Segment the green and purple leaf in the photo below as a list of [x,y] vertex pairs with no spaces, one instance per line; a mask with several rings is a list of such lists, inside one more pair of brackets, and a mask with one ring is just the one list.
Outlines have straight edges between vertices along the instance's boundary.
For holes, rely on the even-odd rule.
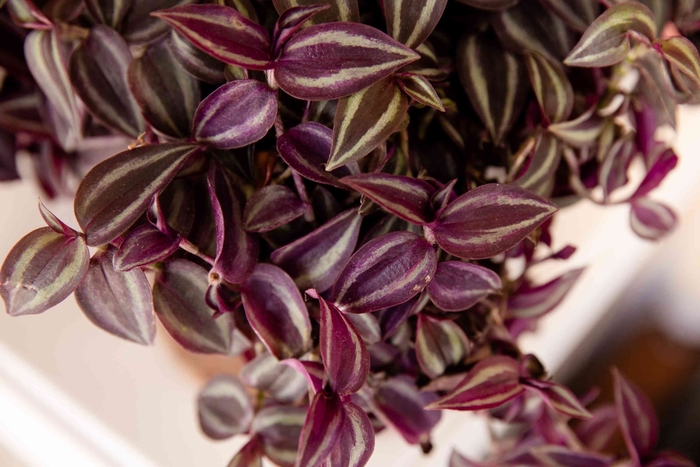
[[548,127],[547,131],[563,142],[571,146],[578,148],[582,148],[589,147],[595,144],[598,138],[603,131],[605,126],[605,120],[596,113],[594,107],[573,120],[553,124]]
[[446,261],[438,264],[434,278],[427,287],[428,294],[433,303],[443,311],[459,311],[468,309],[490,295],[499,292],[502,287],[501,279],[496,273],[479,265],[456,261]]
[[136,228],[127,234],[114,256],[114,267],[116,271],[123,272],[131,270],[135,268],[146,266],[166,259],[172,255],[179,248],[179,238],[166,235],[150,224],[145,224]]
[[458,364],[465,360],[470,350],[470,345],[466,335],[456,323],[450,320],[440,320],[421,313],[418,318],[415,343],[416,355],[420,367],[425,374],[432,379],[442,375],[449,366]]
[[198,416],[201,429],[210,439],[222,440],[247,431],[252,421],[254,414],[252,404],[245,388],[236,377],[226,374],[220,374],[211,379],[200,392],[197,399]]
[[42,217],[46,224],[57,233],[65,235],[67,237],[75,237],[79,235],[79,233],[63,222],[46,207],[40,199],[39,202],[39,210]]
[[300,436],[307,412],[306,407],[274,406],[264,408],[257,413],[251,428],[252,433],[263,440],[263,450],[266,456],[276,464],[282,467],[294,467]]
[[613,369],[614,388],[615,400],[620,428],[629,452],[633,459],[638,463],[640,457],[644,458],[650,455],[658,442],[659,432],[659,423],[652,404],[643,392],[633,383],[625,378],[617,369]]
[[585,0],[543,0],[543,3],[553,12],[558,16],[572,29],[582,34],[587,28],[599,15],[600,6],[597,1]]
[[362,408],[352,402],[343,402],[344,420],[341,430],[340,438],[336,446],[331,453],[323,467],[334,467],[338,466],[351,467],[364,467],[367,463],[372,455],[374,450],[375,440],[374,430],[371,422],[368,416]]
[[549,122],[556,123],[566,120],[571,114],[574,104],[574,92],[571,84],[561,65],[557,62],[536,52],[527,52],[525,56],[531,83],[542,112]]
[[226,81],[224,69],[227,65],[222,62],[207,54],[196,47],[181,34],[173,29],[167,44],[172,55],[177,59],[179,64],[192,76],[203,81],[214,84],[219,84]]
[[132,0],[132,5],[127,14],[123,22],[120,32],[125,39],[130,43],[141,45],[153,42],[167,34],[171,29],[167,23],[151,14],[163,9],[175,7],[179,5],[194,3],[196,0]]
[[689,40],[680,36],[659,40],[659,47],[666,60],[670,63],[673,71],[687,76],[696,86],[700,87],[700,55],[695,45]]
[[301,216],[307,211],[308,207],[291,189],[283,185],[269,185],[255,192],[247,201],[243,215],[243,228],[249,232],[267,232],[284,225]]
[[131,7],[134,0],[85,0],[85,5],[87,10],[94,19],[98,22],[118,30]]
[[433,31],[441,17],[447,4],[447,0],[383,0],[383,7],[388,34],[398,41],[411,48],[415,48],[424,42]]
[[278,13],[281,15],[290,8],[303,6],[322,5],[327,5],[331,8],[314,15],[305,25],[332,22],[360,22],[360,16],[357,0],[273,0],[273,4]]
[[433,86],[426,77],[415,73],[403,73],[395,75],[396,82],[406,95],[420,104],[432,107],[442,112],[446,111],[445,110],[440,97],[435,90]]
[[537,392],[548,405],[556,411],[566,416],[581,419],[591,419],[592,415],[584,406],[578,398],[566,387],[560,384],[551,381],[528,379],[525,383],[527,387]]
[[630,226],[635,233],[642,238],[649,240],[656,241],[666,236],[674,230],[678,221],[676,214],[667,206],[661,203],[643,197],[634,200],[631,204]]
[[304,374],[293,367],[295,366],[283,364],[270,354],[263,353],[247,363],[240,371],[239,376],[247,386],[266,392],[275,400],[283,404],[291,404],[307,394],[307,381]]
[[537,318],[549,312],[559,305],[569,292],[584,271],[584,269],[575,269],[543,285],[535,286],[526,283],[517,289],[508,301],[508,313],[510,317],[524,319]]
[[261,448],[257,439],[258,438],[251,438],[238,452],[228,464],[227,467],[263,467],[263,458]]
[[294,36],[305,23],[315,15],[330,8],[329,4],[320,4],[316,5],[312,4],[311,5],[290,7],[281,13],[275,25],[273,33],[273,56],[277,56],[283,47],[290,38]]
[[329,396],[319,391],[314,398],[309,408],[300,437],[295,467],[321,467],[334,449],[341,438],[345,421],[345,411],[340,398],[335,395]]
[[552,193],[554,187],[556,175],[561,159],[561,148],[560,144],[556,138],[549,134],[545,134],[540,137],[527,169],[519,178],[515,180],[514,185],[530,190],[540,196],[549,197]]
[[600,167],[599,176],[599,183],[603,188],[604,199],[608,200],[612,192],[626,185],[628,181],[627,173],[633,159],[636,154],[635,141],[631,138],[624,138],[616,141],[612,144],[605,157]]

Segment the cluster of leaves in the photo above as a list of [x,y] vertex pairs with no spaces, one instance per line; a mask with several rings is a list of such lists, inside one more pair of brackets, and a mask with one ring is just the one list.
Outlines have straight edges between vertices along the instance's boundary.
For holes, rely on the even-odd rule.
[[[575,269],[545,284],[534,284],[527,274],[532,264],[569,258],[576,248],[551,249],[550,221],[558,208],[584,198],[603,205],[629,203],[632,229],[646,239],[660,239],[674,227],[677,218],[669,208],[648,196],[678,163],[664,136],[674,129],[676,104],[700,100],[700,56],[688,38],[659,34],[671,22],[688,35],[700,27],[700,6],[693,1],[503,0],[266,1],[236,0],[8,0],[0,18],[5,47],[0,57],[4,80],[0,96],[0,178],[14,180],[22,160],[48,196],[74,192],[78,232],[39,205],[47,226],[29,233],[11,250],[0,272],[0,293],[11,316],[42,313],[74,292],[79,306],[95,325],[117,336],[146,345],[154,341],[156,316],[173,339],[192,352],[243,355],[247,362],[239,377],[217,376],[199,395],[200,422],[205,433],[217,440],[246,432],[251,438],[229,465],[259,466],[263,456],[282,466],[363,466],[372,454],[375,433],[388,427],[427,450],[441,410],[505,410],[504,419],[526,421],[532,428],[516,446],[531,465],[610,465],[614,459],[592,453],[600,446],[574,437],[566,422],[571,418],[588,419],[593,431],[599,421],[568,389],[549,380],[534,356],[521,354],[515,339],[560,303],[583,271]],[[636,465],[688,465],[685,460],[650,458],[648,433],[636,433],[641,397],[619,378],[621,425]],[[633,163],[643,172],[640,183],[627,180]],[[108,147],[130,148],[109,158]]]

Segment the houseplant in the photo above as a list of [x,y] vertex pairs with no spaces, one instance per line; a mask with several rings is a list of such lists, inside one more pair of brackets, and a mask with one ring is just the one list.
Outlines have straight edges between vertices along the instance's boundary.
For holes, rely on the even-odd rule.
[[[673,453],[655,453],[655,418],[643,395],[616,372],[617,409],[592,411],[565,387],[549,380],[537,357],[520,353],[516,338],[557,306],[583,271],[574,270],[546,284],[532,284],[527,271],[534,264],[568,259],[576,249],[551,250],[550,226],[557,210],[584,198],[600,204],[629,204],[631,228],[645,239],[660,240],[677,222],[670,208],[648,197],[678,162],[664,135],[674,128],[676,104],[695,102],[700,86],[700,57],[691,40],[700,10],[693,1],[599,2],[595,0],[330,1],[298,6],[292,1],[83,0],[8,0],[1,18],[6,49],[0,57],[5,76],[0,107],[2,179],[17,178],[17,161],[28,162],[46,197],[75,194],[76,231],[39,204],[46,226],[23,237],[7,257],[0,272],[0,290],[9,314],[17,316],[44,312],[74,292],[80,308],[99,328],[137,343],[153,343],[156,317],[177,343],[194,352],[242,356],[247,362],[239,376],[222,375],[209,382],[197,399],[202,430],[216,440],[247,432],[251,438],[230,465],[258,465],[263,456],[280,465],[364,465],[372,454],[375,430],[395,429],[409,442],[430,450],[430,432],[444,410],[492,410],[492,416],[528,425],[507,454],[499,453],[486,465],[610,465],[624,458],[596,454],[605,444],[589,433],[622,431],[633,465],[693,465]],[[109,144],[125,146],[117,155],[94,149]],[[628,182],[633,167],[641,171],[640,181]],[[456,454],[453,465],[474,465]],[[573,431],[568,421],[586,419]]]

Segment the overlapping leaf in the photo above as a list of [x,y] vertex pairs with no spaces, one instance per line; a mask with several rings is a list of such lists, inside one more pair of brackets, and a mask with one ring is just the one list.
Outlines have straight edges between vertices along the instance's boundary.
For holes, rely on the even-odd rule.
[[132,5],[133,0],[85,0],[85,5],[89,13],[95,20],[112,28],[118,30]]
[[600,184],[603,187],[605,200],[609,199],[611,193],[617,189],[625,185],[628,181],[627,172],[634,156],[636,155],[634,139],[626,138],[614,142],[607,153],[601,165],[599,174]]
[[120,32],[125,39],[130,43],[142,45],[153,42],[157,40],[169,32],[170,28],[168,24],[160,19],[152,15],[152,13],[165,9],[187,4],[194,3],[196,0],[150,0],[144,1],[132,0],[132,4],[123,23]]
[[571,28],[578,32],[583,33],[587,28],[598,16],[600,8],[596,1],[585,0],[544,0],[545,5],[556,14]]
[[252,426],[252,432],[263,440],[263,450],[266,456],[281,467],[294,467],[301,432],[307,412],[307,408],[301,407],[281,406],[265,407],[257,413]]
[[122,272],[164,260],[177,251],[179,244],[179,239],[171,237],[163,233],[153,226],[149,224],[144,224],[131,231],[124,239],[114,257],[114,267],[116,271]]
[[197,399],[199,421],[203,432],[210,438],[219,440],[228,438],[234,435],[246,432],[251,424],[254,414],[252,405],[245,388],[234,375],[220,374],[210,380],[200,392]]
[[255,192],[247,202],[243,215],[243,226],[246,231],[253,232],[266,232],[286,224],[303,215],[307,210],[307,205],[299,199],[297,195],[289,188],[283,185],[269,185]]
[[594,109],[592,109],[573,120],[558,123],[550,125],[547,130],[561,141],[566,143],[571,146],[579,148],[592,146],[603,131],[605,126],[605,120],[596,114]]
[[357,0],[273,0],[273,3],[278,13],[281,14],[290,8],[299,6],[322,5],[329,5],[330,8],[315,15],[311,19],[308,23],[315,24],[340,21],[347,22],[359,22],[360,18]]
[[295,369],[290,365],[284,365],[271,355],[266,353],[262,353],[245,365],[241,370],[239,375],[246,385],[265,392],[272,396],[276,401],[289,404],[298,400],[303,396],[307,394],[307,381],[303,374]]
[[584,465],[587,467],[607,467],[613,464],[611,458],[597,453],[581,452],[571,450],[563,446],[550,445],[534,447],[530,452],[535,459],[545,466],[551,466],[572,467]]
[[591,414],[571,391],[566,387],[553,381],[533,380],[528,380],[527,385],[533,388],[540,393],[547,404],[557,411],[569,417],[584,419],[588,419],[593,418]]
[[431,0],[427,1],[409,0],[383,0],[384,13],[386,20],[388,34],[398,41],[411,48],[416,48],[430,35],[440,19],[447,4],[447,0]]
[[435,90],[430,82],[426,77],[416,73],[406,73],[397,75],[397,83],[403,91],[406,94],[412,99],[421,104],[429,106],[441,111],[445,110],[440,97]]
[[310,19],[315,15],[331,7],[327,4],[320,4],[316,5],[312,4],[307,6],[295,6],[287,9],[281,13],[275,25],[273,33],[273,56],[277,56],[286,42]]
[[513,6],[518,3],[519,0],[459,0],[460,2],[473,7],[488,10],[496,10],[505,9]]
[[182,35],[173,29],[170,38],[167,42],[169,48],[174,57],[178,60],[180,65],[191,75],[203,81],[215,84],[223,83],[226,80],[224,72],[225,64],[197,48]]
[[541,196],[546,197],[550,196],[554,187],[556,172],[559,166],[561,159],[561,147],[556,138],[549,134],[545,134],[540,137],[527,170],[513,183],[516,185],[528,189]]
[[700,86],[700,56],[696,47],[691,41],[682,36],[678,36],[662,40],[658,43],[665,58],[672,66],[673,70],[688,77],[698,86]]
[[423,372],[431,378],[435,378],[443,374],[449,366],[461,363],[469,354],[469,341],[460,327],[451,320],[439,320],[424,314],[420,314],[418,320],[415,345],[418,362]]
[[555,123],[567,120],[573,110],[574,100],[574,92],[571,84],[563,69],[559,63],[536,52],[528,52],[525,56],[531,82],[542,112],[550,122]]
[[364,467],[367,463],[372,455],[374,450],[375,439],[373,426],[367,414],[357,405],[351,402],[343,403],[344,419],[339,441],[322,467],[348,466],[346,467]]
[[659,435],[659,423],[652,405],[644,393],[633,383],[625,378],[618,370],[613,369],[615,401],[621,430],[631,456],[639,462],[640,457],[644,458],[650,454],[657,444]]
[[508,301],[508,309],[509,315],[515,318],[535,318],[544,315],[556,307],[566,296],[584,271],[583,269],[575,269],[545,284],[537,286],[524,285],[520,287]]
[[301,434],[295,467],[317,467],[322,466],[337,444],[341,437],[345,420],[345,411],[339,397],[334,395],[330,397],[319,391],[314,398],[309,408]]
[[428,295],[435,305],[444,311],[456,311],[465,310],[473,306],[481,300],[492,294],[496,293],[501,289],[502,285],[500,277],[492,271],[479,265],[456,261],[446,261],[438,264],[435,276],[427,288]]

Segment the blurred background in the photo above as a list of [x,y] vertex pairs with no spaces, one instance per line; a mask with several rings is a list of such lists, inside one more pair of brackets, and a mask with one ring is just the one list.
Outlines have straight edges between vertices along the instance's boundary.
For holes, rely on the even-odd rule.
[[[574,243],[580,248],[570,261],[540,266],[535,272],[543,282],[575,267],[587,266],[585,274],[561,306],[542,321],[537,331],[523,336],[523,349],[537,354],[558,381],[569,383],[579,395],[595,385],[603,389],[599,402],[612,401],[610,367],[616,366],[648,394],[659,412],[662,428],[661,448],[673,448],[700,462],[700,265],[700,140],[696,130],[700,125],[700,108],[683,108],[676,145],[682,161],[654,197],[674,207],[682,220],[679,229],[659,245],[641,240],[630,231],[628,207],[601,208],[584,201],[562,211],[554,225],[555,248]],[[0,312],[0,467],[60,465],[83,466],[225,466],[244,440],[240,438],[221,442],[208,441],[199,431],[194,401],[197,392],[208,378],[223,368],[235,372],[237,361],[220,357],[198,357],[180,350],[161,328],[153,349],[121,341],[90,325],[71,297],[44,315],[12,318]],[[489,433],[479,416],[448,413],[436,430],[433,453],[427,457],[391,433],[381,433],[371,465],[376,467],[445,466],[453,446],[468,455],[478,456],[488,451]],[[0,255],[3,259],[14,243],[29,231],[43,225],[36,206],[38,193],[29,183],[0,184]],[[73,219],[70,204],[55,204],[48,206],[63,219]]]

